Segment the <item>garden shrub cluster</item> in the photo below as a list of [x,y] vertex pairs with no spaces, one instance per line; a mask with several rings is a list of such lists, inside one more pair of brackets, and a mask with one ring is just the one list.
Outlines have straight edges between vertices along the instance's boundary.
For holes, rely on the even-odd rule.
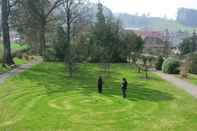
[[156,61],[155,68],[160,71],[161,69],[162,71],[162,67],[164,60],[162,56],[159,56]]
[[162,70],[164,73],[173,74],[179,74],[180,71],[179,68],[181,64],[180,61],[173,58],[167,58],[164,62],[162,66]]

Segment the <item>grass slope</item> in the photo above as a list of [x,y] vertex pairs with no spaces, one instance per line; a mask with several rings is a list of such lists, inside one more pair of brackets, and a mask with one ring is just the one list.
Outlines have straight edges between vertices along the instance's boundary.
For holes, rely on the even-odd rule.
[[[36,66],[32,69],[16,77],[9,80],[4,84],[0,86],[0,130],[3,131],[81,131],[147,131],[197,131],[197,100],[192,97],[183,91],[175,88],[170,84],[162,80],[156,76],[153,76],[151,80],[146,81],[142,74],[137,74],[133,67],[129,65],[117,64],[112,66],[112,71],[110,77],[105,76],[105,89],[103,95],[98,95],[96,87],[96,79],[101,73],[100,69],[97,65],[87,64],[81,64],[76,77],[71,79],[72,78],[65,77],[64,65],[55,63],[46,63]],[[119,82],[122,77],[126,77],[129,81],[128,98],[124,100],[120,95]]]

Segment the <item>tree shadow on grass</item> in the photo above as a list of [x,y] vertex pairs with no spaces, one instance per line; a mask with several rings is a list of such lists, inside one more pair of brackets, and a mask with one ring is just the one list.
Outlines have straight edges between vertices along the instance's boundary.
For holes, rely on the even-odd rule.
[[151,101],[157,101],[155,102],[162,101],[167,101],[172,100],[175,98],[172,95],[166,92],[164,92],[157,90],[143,87],[143,85],[140,85],[135,84],[131,85],[132,87],[128,89],[127,98],[129,100],[136,101],[140,100]]
[[[61,72],[60,69],[49,66],[49,68],[44,68],[40,67],[38,68],[34,68],[31,70],[26,72],[17,79],[24,80],[29,80],[35,83],[37,83],[38,87],[40,86],[44,87],[46,91],[46,95],[50,95],[67,92],[74,91],[78,91],[83,95],[90,96],[97,92],[97,77],[99,76],[94,74],[98,74],[98,70],[86,70],[88,69],[83,67],[80,71],[79,71],[77,76],[73,78],[69,78],[65,76],[64,68],[61,67]],[[166,92],[164,92],[147,87],[146,82],[140,82],[134,81],[132,82],[132,79],[130,84],[129,82],[129,85],[127,93],[127,98],[125,99],[132,101],[138,101],[142,100],[147,101],[153,101],[157,102],[162,101],[167,101],[172,100],[174,99],[172,95]],[[110,80],[107,85],[105,85],[104,91],[103,95],[112,98],[115,96],[121,96],[120,83],[116,82],[120,80],[118,80],[118,76],[121,76],[121,74],[117,72],[111,72],[111,76],[113,76],[108,79]],[[162,80],[156,77],[153,77],[155,81],[159,81]]]
[[[143,84],[130,84],[127,91],[127,98],[125,99],[132,101],[153,101],[151,102],[168,101],[173,100],[174,98],[171,94],[157,90],[148,88],[145,88]],[[111,98],[119,96],[121,97],[121,89],[117,87],[118,83],[114,83],[111,85],[117,88],[104,88],[102,96],[103,95]],[[80,92],[83,94],[87,96],[91,94],[93,92],[97,92],[97,91],[96,87],[93,91],[93,89],[89,89],[85,88]]]

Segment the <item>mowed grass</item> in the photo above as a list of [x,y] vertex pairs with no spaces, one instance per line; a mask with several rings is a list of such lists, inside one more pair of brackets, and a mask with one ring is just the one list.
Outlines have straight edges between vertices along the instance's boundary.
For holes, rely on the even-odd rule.
[[[114,64],[109,75],[105,75],[105,85],[104,94],[101,95],[97,93],[96,85],[97,77],[102,74],[102,73],[98,65],[94,64],[80,64],[74,78],[69,78],[65,72],[65,68],[63,64],[59,63],[45,63],[36,66],[20,75],[6,81],[6,83],[0,86],[0,131],[197,131],[197,100],[181,90],[179,90],[170,84],[153,75],[150,80],[145,80],[143,74],[138,74],[133,66],[124,64]],[[126,77],[129,83],[127,99],[122,99],[120,91],[120,81],[122,77]]]

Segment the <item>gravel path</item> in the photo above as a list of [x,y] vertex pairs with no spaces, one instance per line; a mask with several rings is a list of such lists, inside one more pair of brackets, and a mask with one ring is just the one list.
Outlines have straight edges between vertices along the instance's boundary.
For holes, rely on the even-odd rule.
[[197,86],[194,85],[186,81],[176,77],[172,75],[161,73],[163,72],[156,72],[156,74],[157,74],[163,79],[175,85],[176,87],[181,89],[184,90],[190,94],[195,97],[197,97]]
[[16,75],[21,73],[31,68],[33,67],[31,66],[38,64],[42,62],[42,59],[40,58],[35,60],[34,60],[31,62],[30,63],[21,65],[14,69],[6,73],[0,74],[0,84],[4,83],[5,80],[11,77],[16,76]]

